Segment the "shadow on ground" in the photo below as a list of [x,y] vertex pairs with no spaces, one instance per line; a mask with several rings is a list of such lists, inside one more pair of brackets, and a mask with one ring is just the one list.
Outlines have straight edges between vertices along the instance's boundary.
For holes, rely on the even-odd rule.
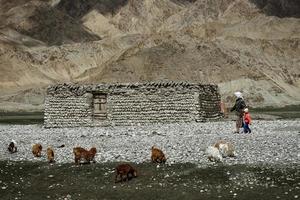
[[114,168],[117,163],[96,164],[77,166],[73,164],[58,164],[50,165],[46,163],[36,162],[18,162],[0,161],[0,191],[1,199],[91,199],[201,199],[214,200],[222,197],[222,199],[292,199],[297,198],[300,191],[300,173],[299,166],[278,167],[270,166],[250,166],[238,165],[234,166],[214,165],[205,168],[192,164],[181,164],[157,166],[149,163],[133,164],[138,170],[139,177],[125,183],[114,183]]

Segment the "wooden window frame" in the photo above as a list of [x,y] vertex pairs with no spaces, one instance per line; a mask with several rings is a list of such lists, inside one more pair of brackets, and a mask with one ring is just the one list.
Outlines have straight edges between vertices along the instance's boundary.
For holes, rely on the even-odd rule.
[[103,120],[107,119],[107,93],[93,93],[93,118],[97,120]]

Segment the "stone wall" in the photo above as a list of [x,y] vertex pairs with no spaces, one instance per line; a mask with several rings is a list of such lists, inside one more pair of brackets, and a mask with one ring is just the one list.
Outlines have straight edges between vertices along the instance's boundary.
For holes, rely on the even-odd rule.
[[[205,85],[180,82],[168,82],[166,83],[148,83],[126,84],[107,84],[87,85],[65,84],[56,85],[48,87],[45,105],[45,127],[65,127],[88,126],[126,125],[148,124],[155,123],[167,123],[182,122],[203,121],[211,119],[216,119],[221,117],[220,109],[219,105],[220,101],[220,97],[217,85]],[[107,94],[107,101],[106,106],[107,110],[107,119],[94,119],[93,94],[102,93]]]
[[52,96],[48,95],[45,100],[45,110],[44,119],[46,127],[65,127],[88,126],[92,126],[92,109],[91,105],[87,100],[86,96],[78,96],[60,97]]

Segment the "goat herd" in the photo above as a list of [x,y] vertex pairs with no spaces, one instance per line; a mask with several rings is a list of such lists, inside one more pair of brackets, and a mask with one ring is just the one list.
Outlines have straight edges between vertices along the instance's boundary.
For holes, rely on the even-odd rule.
[[[234,147],[231,143],[223,140],[218,140],[213,146],[209,146],[206,150],[206,154],[208,159],[213,162],[219,162],[223,160],[223,157],[234,157],[236,156],[235,152]],[[84,163],[90,163],[91,161],[95,163],[95,156],[97,152],[96,148],[92,147],[89,151],[81,147],[75,147],[73,149],[75,164],[79,164],[83,162]],[[130,178],[137,177],[137,170],[129,164],[119,164],[116,168],[115,182],[118,182],[118,178],[120,177],[120,181],[127,180],[127,182]],[[153,146],[151,150],[151,161],[154,163],[165,163],[167,159],[166,159],[165,155],[162,150],[154,146]],[[32,152],[35,157],[41,157],[42,151],[42,144],[34,144],[32,147]],[[54,157],[54,152],[52,148],[48,146],[47,150],[47,154],[48,162],[51,163],[55,162]],[[8,150],[11,154],[17,152],[17,144],[13,139],[8,146]],[[60,148],[64,147],[66,145],[61,145]],[[122,177],[125,176],[125,179]]]

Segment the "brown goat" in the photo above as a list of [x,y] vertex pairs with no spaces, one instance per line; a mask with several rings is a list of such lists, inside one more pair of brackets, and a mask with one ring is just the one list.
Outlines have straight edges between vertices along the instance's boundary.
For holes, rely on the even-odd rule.
[[32,148],[32,152],[35,157],[41,157],[42,147],[42,145],[40,144],[34,144]]
[[90,151],[83,149],[85,148],[79,147],[75,147],[74,149],[73,147],[73,152],[75,157],[74,160],[75,158],[75,163],[78,164],[79,164],[80,160],[83,159],[87,162],[84,163],[90,163],[90,161],[96,162],[95,160],[95,156],[97,152],[96,148],[94,147],[89,150]]
[[120,176],[121,182],[123,182],[123,176],[126,175],[126,177],[125,181],[129,181],[130,178],[137,177],[137,172],[135,168],[134,168],[129,164],[121,164],[117,166],[116,169],[115,183],[117,183],[118,176]]
[[48,162],[51,163],[55,162],[54,157],[54,152],[52,148],[50,146],[49,148],[48,146],[47,151]]
[[163,151],[159,149],[154,146],[152,147],[152,151],[151,158],[152,162],[157,163],[164,163],[166,162],[166,158],[163,152],[161,152]]

